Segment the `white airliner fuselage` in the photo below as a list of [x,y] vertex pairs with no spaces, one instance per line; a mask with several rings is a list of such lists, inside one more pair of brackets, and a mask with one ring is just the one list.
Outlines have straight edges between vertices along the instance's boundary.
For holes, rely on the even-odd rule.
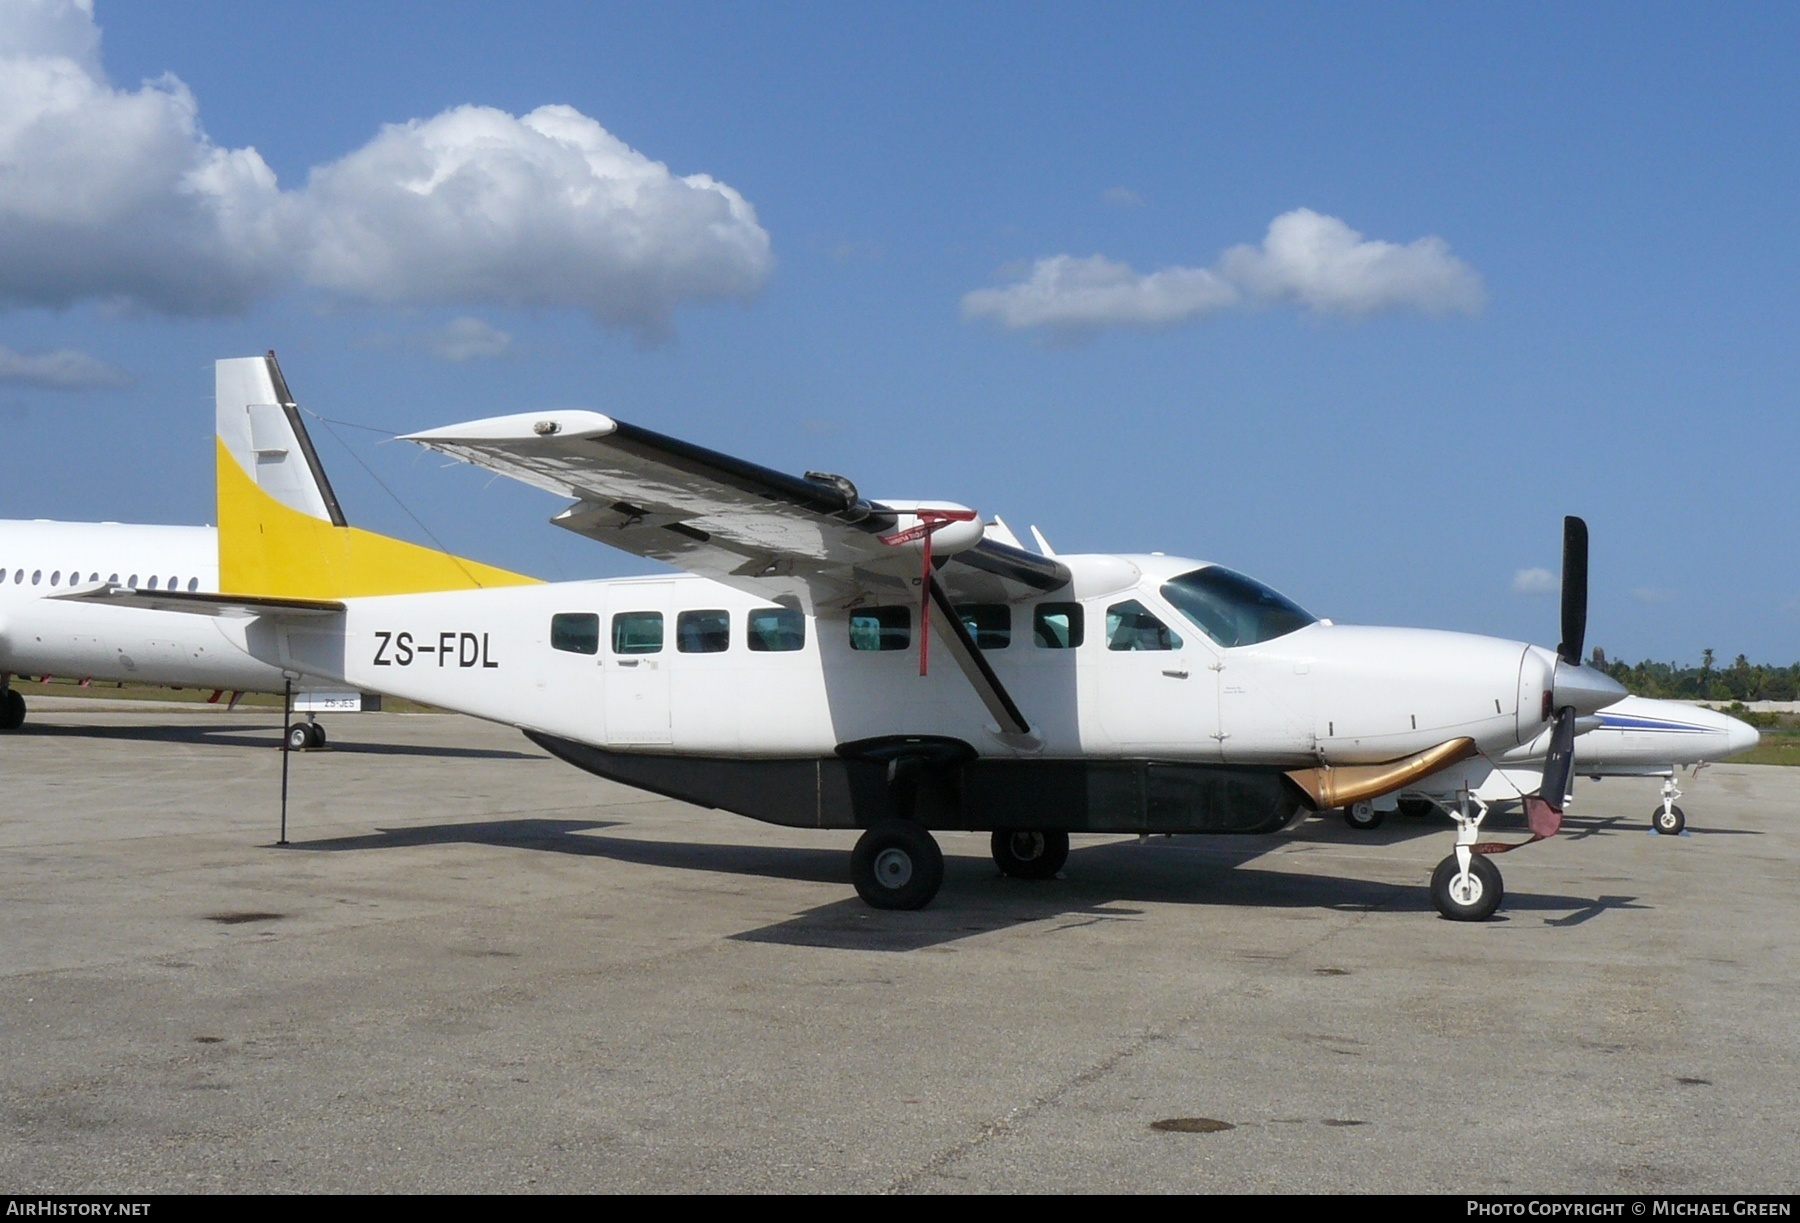
[[71,523],[39,520],[0,523],[0,673],[59,676],[249,691],[283,690],[282,670],[258,659],[244,647],[245,622],[129,607],[104,607],[48,597],[76,590],[109,585],[147,591],[216,592],[218,588],[218,536],[215,528],[108,523]]

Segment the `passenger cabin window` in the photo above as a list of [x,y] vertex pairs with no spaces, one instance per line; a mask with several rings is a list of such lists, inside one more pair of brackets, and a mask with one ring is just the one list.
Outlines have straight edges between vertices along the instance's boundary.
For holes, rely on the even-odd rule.
[[554,650],[587,655],[598,654],[600,633],[599,616],[593,613],[559,613],[552,616],[550,644]]
[[1112,651],[1165,651],[1182,648],[1182,640],[1137,600],[1132,600],[1110,606],[1107,612],[1107,648]]
[[[193,592],[197,590],[197,578],[189,578],[185,588],[190,592]],[[97,579],[97,575],[95,575],[96,581]]]
[[730,640],[730,620],[728,611],[712,609],[680,612],[677,617],[677,650],[683,653],[714,653],[728,651]]
[[34,570],[32,574],[31,583],[35,586],[39,584],[42,578],[42,574],[41,570]]
[[612,649],[614,654],[629,655],[658,653],[662,650],[663,636],[663,615],[659,612],[629,612],[614,614],[612,621]]
[[860,651],[896,651],[908,649],[910,645],[911,608],[904,606],[891,606],[860,609],[851,613],[849,620],[849,636],[851,648]]
[[152,591],[157,589],[159,580],[155,575],[151,575],[147,581],[147,588]]
[[1174,578],[1159,589],[1162,596],[1217,644],[1227,647],[1252,645],[1283,636],[1315,622],[1316,618],[1283,596],[1255,580],[1219,566],[1211,566]]
[[1006,604],[991,605],[968,604],[956,606],[955,610],[978,647],[984,650],[1006,649],[1009,645],[1011,633],[1011,606]]
[[50,580],[50,585],[55,586],[59,585],[62,571],[58,570],[52,573]]
[[127,585],[131,589],[137,589],[139,580],[138,575],[133,574],[129,577]]
[[803,650],[805,643],[805,616],[801,611],[778,607],[754,610],[747,615],[747,646],[753,652],[791,652]]
[[1083,608],[1077,603],[1046,603],[1035,606],[1033,617],[1033,633],[1035,645],[1040,648],[1057,649],[1077,649],[1084,640]]

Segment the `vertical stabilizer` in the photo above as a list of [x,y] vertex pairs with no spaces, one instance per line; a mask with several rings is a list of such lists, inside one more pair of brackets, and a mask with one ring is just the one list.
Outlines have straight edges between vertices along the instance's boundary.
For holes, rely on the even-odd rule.
[[257,487],[290,509],[342,528],[347,524],[272,351],[264,357],[221,360],[216,363],[216,433],[223,448]]
[[307,598],[336,598],[525,584],[534,579],[349,526],[272,351],[264,357],[219,360],[216,365],[216,444],[220,589],[226,593]]

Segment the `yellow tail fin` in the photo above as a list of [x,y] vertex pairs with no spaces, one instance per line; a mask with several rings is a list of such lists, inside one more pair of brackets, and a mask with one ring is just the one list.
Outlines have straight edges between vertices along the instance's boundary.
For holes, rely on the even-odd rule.
[[538,580],[347,525],[273,355],[268,357],[220,360],[216,368],[217,496],[220,589],[226,593],[307,598],[337,598],[519,585]]

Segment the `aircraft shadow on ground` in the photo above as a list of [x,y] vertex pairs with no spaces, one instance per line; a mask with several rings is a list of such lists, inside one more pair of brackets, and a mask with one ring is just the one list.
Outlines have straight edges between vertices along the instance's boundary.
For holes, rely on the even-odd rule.
[[[97,726],[36,723],[28,725],[13,734],[47,737],[63,737],[186,744],[190,745],[278,750],[281,744],[281,724],[217,726],[170,725]],[[549,762],[550,756],[536,751],[447,747],[436,745],[334,741],[326,749],[295,753],[297,763],[301,757],[333,754],[407,756],[472,759],[540,760]]]
[[[1052,932],[1105,922],[1143,919],[1140,903],[1427,913],[1434,912],[1426,885],[1398,885],[1337,875],[1239,868],[1292,841],[1287,838],[1217,837],[1156,838],[1076,848],[1059,881],[1020,881],[1004,876],[986,859],[957,854],[947,857],[943,890],[927,909],[905,913],[872,909],[850,892],[848,851],[704,842],[678,842],[593,835],[624,821],[536,818],[430,825],[341,838],[294,842],[294,849],[339,852],[449,844],[475,844],[569,854],[653,867],[841,885],[846,896],[773,924],[729,936],[738,941],[865,951],[913,951],[1028,923],[1042,923]],[[1609,910],[1645,908],[1629,896],[1577,897],[1512,892],[1499,914],[1544,914],[1549,925],[1578,925]]]

